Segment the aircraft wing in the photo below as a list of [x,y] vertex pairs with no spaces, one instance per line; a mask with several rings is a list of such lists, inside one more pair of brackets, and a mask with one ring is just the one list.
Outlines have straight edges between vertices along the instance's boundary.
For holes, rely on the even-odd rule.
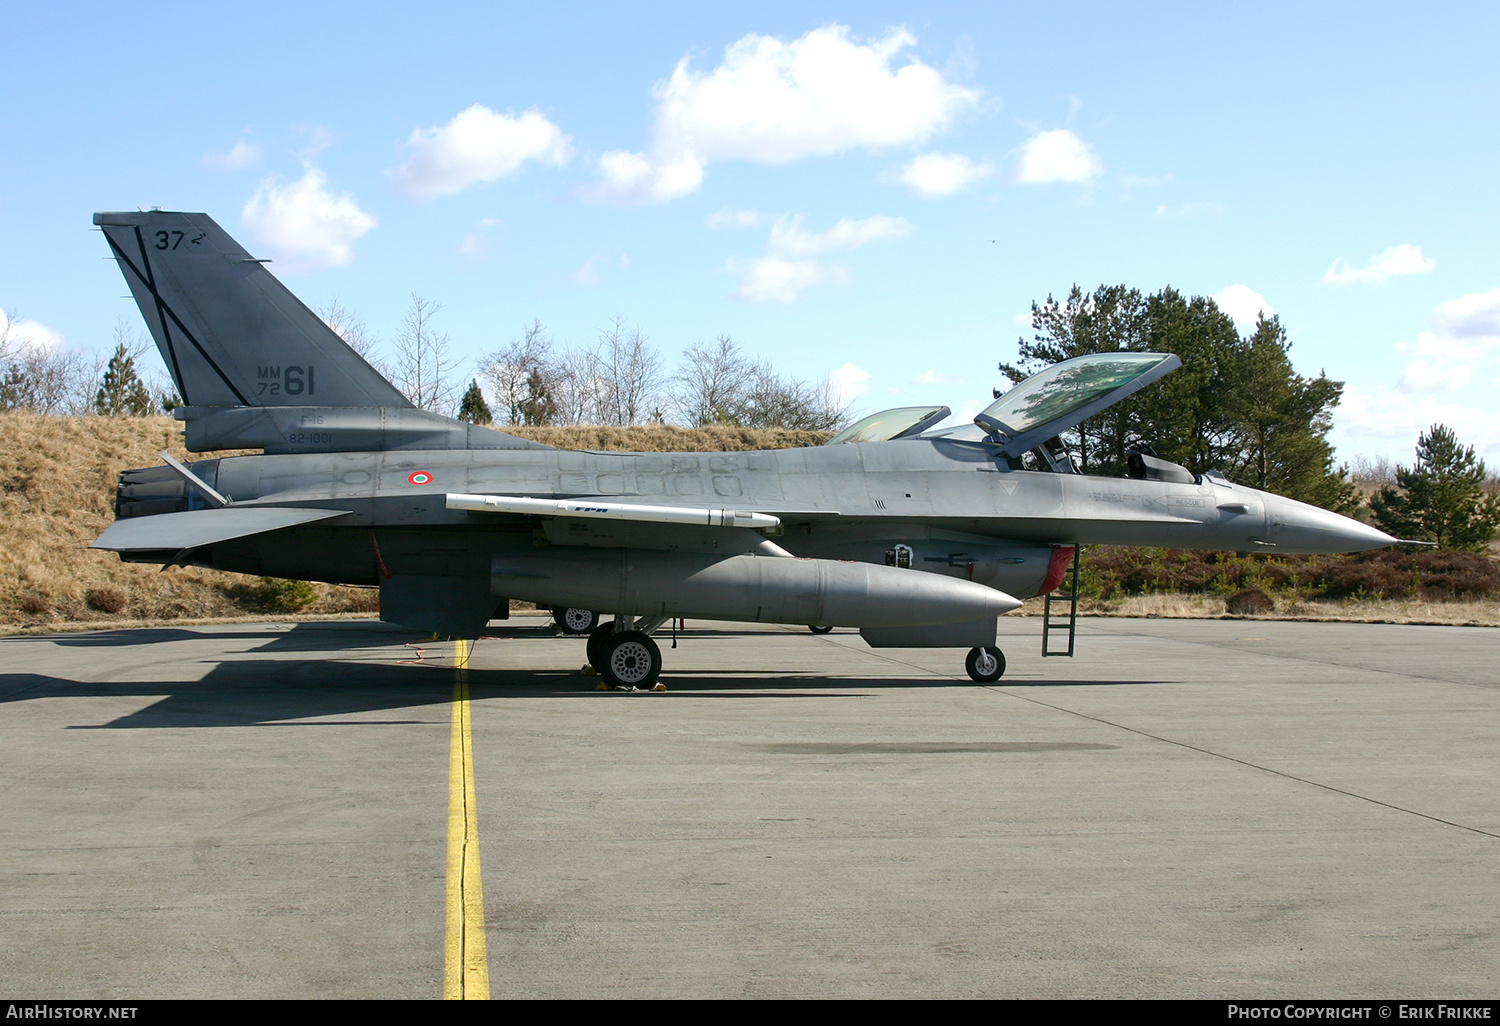
[[445,498],[446,508],[466,511],[593,519],[624,520],[655,523],[723,527],[775,528],[781,521],[777,516],[751,511],[701,508],[618,502],[603,497],[583,499],[547,499],[530,497],[448,493]]
[[134,551],[177,551],[347,515],[348,511],[298,507],[246,506],[228,507],[124,518],[114,522],[89,547],[119,552]]

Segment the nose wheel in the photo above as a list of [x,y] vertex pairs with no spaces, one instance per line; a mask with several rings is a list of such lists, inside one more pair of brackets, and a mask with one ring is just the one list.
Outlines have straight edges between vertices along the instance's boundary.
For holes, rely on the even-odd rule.
[[996,681],[1003,675],[1006,665],[1005,657],[999,647],[971,648],[964,663],[969,676],[976,682],[989,683]]

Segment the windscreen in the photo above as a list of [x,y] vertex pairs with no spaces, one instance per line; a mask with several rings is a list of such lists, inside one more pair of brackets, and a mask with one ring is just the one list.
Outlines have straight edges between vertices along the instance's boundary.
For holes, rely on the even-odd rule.
[[950,409],[945,406],[926,406],[890,409],[865,417],[828,440],[825,445],[893,440],[913,434],[949,415]]

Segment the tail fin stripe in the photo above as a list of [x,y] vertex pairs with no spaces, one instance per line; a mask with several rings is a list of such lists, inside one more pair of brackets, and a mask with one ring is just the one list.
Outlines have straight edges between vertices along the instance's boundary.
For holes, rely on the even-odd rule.
[[[162,313],[162,302],[157,294],[152,276],[143,274],[131,259],[115,242],[108,232],[104,232],[104,237],[120,263],[126,267],[140,279],[156,299],[157,314],[161,323],[163,339],[171,365],[170,369],[175,383],[182,394],[184,403],[189,401],[175,350]],[[145,261],[144,246],[139,227],[134,227],[137,243],[141,246],[143,263]]]
[[141,280],[152,296],[161,322],[163,335],[172,358],[174,376],[185,403],[191,404],[177,358],[166,321],[169,317],[184,337],[188,340],[220,379],[240,401],[240,405],[250,405],[245,397],[162,297],[155,282],[139,225],[133,227],[141,254],[141,263],[146,269],[144,274],[105,232],[105,237],[122,262]]

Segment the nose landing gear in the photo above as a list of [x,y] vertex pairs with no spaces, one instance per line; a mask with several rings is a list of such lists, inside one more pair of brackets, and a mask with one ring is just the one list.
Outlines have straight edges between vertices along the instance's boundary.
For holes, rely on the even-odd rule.
[[970,677],[976,682],[991,683],[999,679],[1005,671],[1006,661],[1003,652],[997,647],[971,648],[965,660],[966,669]]

